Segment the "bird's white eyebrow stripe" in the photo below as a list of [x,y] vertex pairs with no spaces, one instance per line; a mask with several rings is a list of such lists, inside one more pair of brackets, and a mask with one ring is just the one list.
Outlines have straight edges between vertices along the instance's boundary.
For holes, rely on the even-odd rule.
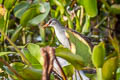
[[49,21],[48,24],[51,24],[53,22],[51,21],[55,21],[53,19]]
[[57,20],[53,18],[54,19],[49,20],[49,24],[53,21],[57,21]]

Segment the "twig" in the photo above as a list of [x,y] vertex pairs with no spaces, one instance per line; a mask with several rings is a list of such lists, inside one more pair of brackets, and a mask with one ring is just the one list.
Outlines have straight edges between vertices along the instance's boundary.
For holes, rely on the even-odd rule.
[[42,75],[43,73],[42,80],[49,80],[50,79],[50,75],[52,71],[53,67],[53,63],[55,55],[55,50],[52,48],[48,46],[48,47],[40,49],[42,50],[42,55],[44,59],[43,70],[43,72]]
[[81,70],[85,73],[94,74],[96,73],[96,69],[94,68],[85,67]]
[[63,80],[67,80],[67,79],[63,70],[59,62],[55,56],[55,58],[56,62],[60,71],[63,78]]
[[82,26],[84,14],[84,11],[83,6],[80,6],[81,10],[80,17],[80,26]]
[[0,62],[1,62],[8,67],[10,71],[14,73],[19,79],[19,80],[23,80],[22,76],[21,76],[9,65],[6,61],[5,63],[5,59],[4,61],[0,56]]
[[77,74],[75,69],[74,68],[75,72],[75,80],[77,80]]
[[106,16],[94,27],[97,28],[107,19],[107,16]]
[[43,69],[42,76],[42,80],[49,80],[48,74],[47,73],[48,67],[48,63],[47,58],[48,60],[48,55],[45,49],[44,48],[40,49],[42,50],[42,55],[44,59]]
[[15,49],[19,54],[25,62],[29,65],[32,65],[30,63],[24,55],[17,47],[5,34],[4,32],[0,30],[1,33],[9,42]]
[[77,69],[78,74],[80,78],[80,80],[84,80],[83,79],[79,71]]
[[55,76],[60,79],[64,79],[56,72],[57,71],[53,69],[52,71]]
[[105,5],[108,10],[110,10],[110,6],[109,5],[106,1],[107,0],[101,0],[101,2]]
[[48,50],[49,52],[50,61],[48,71],[49,76],[50,75],[53,68],[53,63],[55,56],[55,50],[53,48],[49,48]]

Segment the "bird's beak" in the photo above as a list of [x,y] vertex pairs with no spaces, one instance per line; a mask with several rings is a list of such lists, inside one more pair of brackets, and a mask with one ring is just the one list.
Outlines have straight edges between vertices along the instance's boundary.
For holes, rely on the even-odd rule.
[[45,23],[47,24],[43,25],[43,28],[49,27],[47,26],[50,24]]

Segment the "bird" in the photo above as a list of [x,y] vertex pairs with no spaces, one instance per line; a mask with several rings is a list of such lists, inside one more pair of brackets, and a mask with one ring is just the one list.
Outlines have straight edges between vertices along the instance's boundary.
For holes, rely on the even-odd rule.
[[69,48],[70,50],[70,43],[67,36],[65,35],[66,29],[64,26],[62,26],[60,22],[56,19],[53,18],[49,20],[44,26],[44,28],[49,27],[47,26],[51,26],[55,29],[55,33],[57,37],[60,42],[65,48]]
[[[46,28],[50,26],[54,28],[55,32],[56,35],[61,44],[66,48],[71,49],[71,44],[69,38],[66,33],[67,30],[73,32],[74,34],[78,34],[81,38],[87,42],[88,42],[89,46],[90,44],[92,48],[92,44],[91,44],[89,39],[83,35],[79,33],[74,30],[69,29],[65,27],[56,19],[53,18],[51,19],[42,27]],[[61,66],[65,66],[69,64],[68,63],[65,59],[58,57],[57,58],[59,62],[60,62]],[[85,76],[85,75],[81,70],[80,73],[84,79],[82,80],[89,80],[89,78]]]
[[66,48],[71,49],[71,44],[69,39],[66,33],[67,29],[68,30],[76,34],[77,34],[90,45],[91,49],[93,46],[91,43],[90,39],[83,35],[75,31],[76,30],[69,29],[63,26],[57,19],[53,18],[49,20],[43,27],[45,28],[50,26],[54,28],[55,32],[56,35],[61,44]]

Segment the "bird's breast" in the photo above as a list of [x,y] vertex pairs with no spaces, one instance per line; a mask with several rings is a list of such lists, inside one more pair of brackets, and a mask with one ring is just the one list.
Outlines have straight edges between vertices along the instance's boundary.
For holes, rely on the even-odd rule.
[[65,34],[65,30],[61,30],[63,31],[55,31],[56,35],[58,39],[61,43],[63,45],[65,45],[63,46],[70,49],[70,44],[68,39]]

